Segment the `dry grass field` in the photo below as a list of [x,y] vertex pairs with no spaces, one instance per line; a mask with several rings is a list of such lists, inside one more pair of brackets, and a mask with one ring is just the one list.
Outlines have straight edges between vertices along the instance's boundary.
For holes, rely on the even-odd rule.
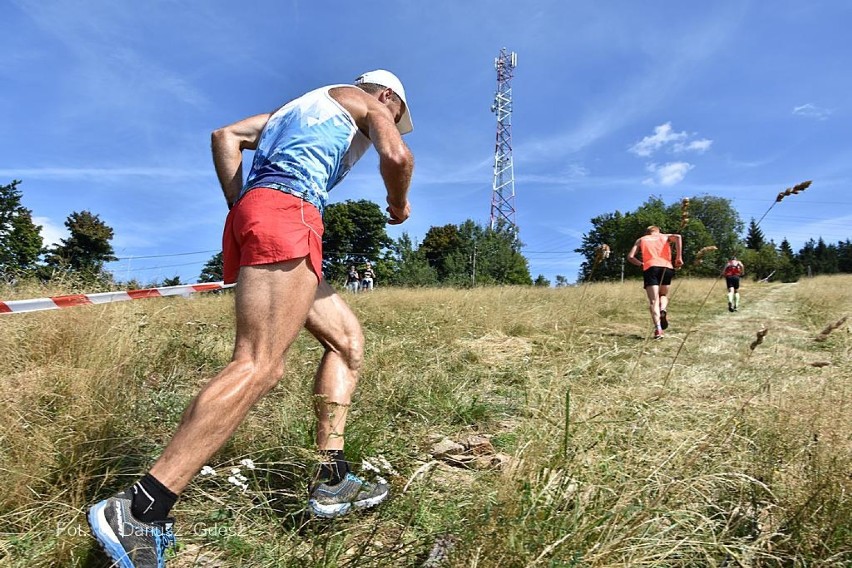
[[[179,548],[169,566],[415,567],[628,566],[761,567],[852,566],[852,337],[848,320],[816,339],[827,327],[852,313],[852,276],[834,276],[786,284],[743,283],[741,310],[728,313],[723,281],[700,279],[676,279],[669,311],[671,325],[664,340],[653,342],[641,283],[583,285],[571,288],[387,289],[347,297],[364,324],[368,351],[347,434],[348,457],[359,465],[365,459],[393,483],[391,499],[374,510],[327,522],[305,514],[308,475],[314,464],[310,380],[322,350],[307,334],[302,335],[289,356],[286,376],[209,465],[216,473],[197,477],[175,507]],[[85,525],[86,506],[136,480],[166,443],[190,397],[229,359],[233,339],[232,296],[227,293],[128,302],[37,313],[0,315],[0,566],[108,566]],[[58,290],[0,289],[2,300],[53,295]],[[227,481],[236,468],[247,480],[245,489]]]

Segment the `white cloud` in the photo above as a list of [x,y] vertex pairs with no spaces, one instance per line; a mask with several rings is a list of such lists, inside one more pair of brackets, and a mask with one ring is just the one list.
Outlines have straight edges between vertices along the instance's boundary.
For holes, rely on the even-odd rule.
[[579,163],[570,163],[565,174],[568,178],[573,179],[578,179],[587,177],[589,175],[589,171],[583,164]]
[[637,143],[632,146],[629,151],[639,156],[646,157],[650,156],[657,150],[667,144],[679,141],[687,137],[686,132],[673,132],[670,121],[654,128],[654,135],[647,136]]
[[799,106],[793,108],[792,114],[808,118],[813,118],[819,120],[825,120],[832,114],[833,110],[819,107],[810,103]]
[[34,224],[41,227],[41,234],[43,241],[43,246],[48,247],[56,244],[60,244],[60,240],[70,236],[64,225],[60,226],[54,224],[49,217],[33,216],[32,220]]
[[678,142],[673,147],[673,151],[678,152],[693,151],[697,153],[703,153],[709,149],[713,142],[712,140],[706,139],[701,139],[697,140],[693,140],[687,143]]
[[689,170],[693,169],[693,165],[686,162],[672,162],[661,165],[650,163],[645,168],[654,175],[642,182],[646,185],[656,185],[669,186],[674,185],[682,181]]
[[654,134],[645,137],[640,141],[630,147],[628,151],[642,157],[650,157],[654,152],[666,148],[675,153],[686,152],[703,153],[709,149],[713,141],[707,138],[688,140],[691,135],[684,131],[680,132],[674,132],[670,122],[654,127]]

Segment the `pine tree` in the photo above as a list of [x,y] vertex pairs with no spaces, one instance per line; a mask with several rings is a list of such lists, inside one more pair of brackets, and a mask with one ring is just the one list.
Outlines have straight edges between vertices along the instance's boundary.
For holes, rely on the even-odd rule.
[[21,204],[21,191],[16,187],[22,182],[15,180],[8,185],[0,186],[0,276],[4,276],[25,274],[33,270],[42,252],[42,238],[40,233],[41,227],[33,224],[31,211]]
[[777,276],[783,282],[796,282],[802,275],[804,271],[800,261],[796,256],[789,242],[785,236],[780,245],[778,251],[778,257]]
[[766,241],[763,233],[753,218],[752,218],[749,224],[746,240],[746,248],[757,251],[760,251],[766,243]]
[[199,278],[199,282],[218,282],[223,280],[223,253],[219,252],[209,259],[201,271]]
[[779,247],[779,251],[784,254],[791,259],[795,257],[794,252],[789,242],[786,237],[784,237]]
[[72,212],[64,223],[71,235],[67,238],[61,240],[61,244],[56,245],[49,250],[45,261],[47,266],[54,269],[65,270],[73,272],[85,279],[108,279],[108,275],[104,273],[104,263],[117,260],[110,242],[114,235],[113,229],[104,223],[99,216],[88,211]]

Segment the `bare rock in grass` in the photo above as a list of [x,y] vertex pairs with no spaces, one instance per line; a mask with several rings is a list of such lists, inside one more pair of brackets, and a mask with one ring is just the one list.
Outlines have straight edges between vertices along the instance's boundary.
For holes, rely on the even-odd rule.
[[432,446],[430,453],[435,459],[443,459],[452,454],[463,454],[465,451],[465,447],[461,444],[455,442],[446,437],[441,440]]
[[495,450],[488,437],[480,435],[470,435],[460,441],[467,451],[475,455],[482,456],[493,455]]

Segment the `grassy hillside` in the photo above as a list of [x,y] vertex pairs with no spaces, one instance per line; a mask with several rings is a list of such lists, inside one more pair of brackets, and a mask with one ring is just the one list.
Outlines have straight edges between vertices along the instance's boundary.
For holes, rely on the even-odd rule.
[[[197,477],[174,509],[181,548],[169,566],[420,566],[443,555],[443,566],[843,566],[852,563],[852,342],[848,321],[815,342],[823,328],[852,313],[852,276],[813,278],[796,284],[744,284],[741,311],[728,314],[723,281],[694,279],[676,280],[669,312],[671,326],[664,340],[653,342],[641,283],[601,284],[559,289],[389,290],[347,297],[366,328],[367,355],[347,434],[347,456],[374,464],[393,485],[391,499],[375,510],[334,521],[314,520],[305,514],[307,480],[314,464],[310,381],[322,350],[304,333],[288,359],[286,378],[262,401],[211,465],[217,474]],[[188,399],[230,358],[233,336],[231,295],[200,294],[191,299],[156,299],[37,313],[0,315],[0,566],[106,566],[85,524],[85,507],[130,483],[151,464],[169,438]],[[0,300],[44,296],[57,291],[0,289]],[[248,479],[245,490],[228,481],[234,467]],[[752,348],[762,327],[767,336]]]

